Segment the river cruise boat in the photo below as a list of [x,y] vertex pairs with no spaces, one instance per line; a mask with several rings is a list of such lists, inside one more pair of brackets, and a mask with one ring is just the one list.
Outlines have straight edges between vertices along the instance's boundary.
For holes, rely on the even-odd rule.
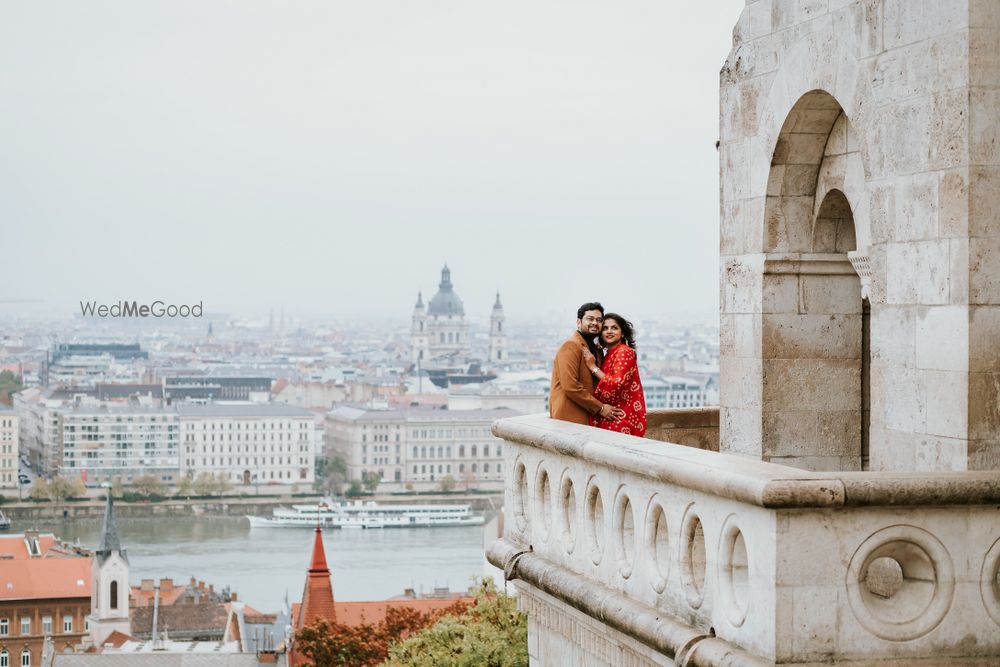
[[315,505],[294,505],[290,508],[278,508],[273,510],[272,517],[246,516],[252,527],[292,527],[313,528],[318,525],[324,528],[357,529],[370,529],[482,525],[486,519],[481,515],[473,514],[468,505],[380,505],[372,501],[354,501],[338,502],[326,499]]

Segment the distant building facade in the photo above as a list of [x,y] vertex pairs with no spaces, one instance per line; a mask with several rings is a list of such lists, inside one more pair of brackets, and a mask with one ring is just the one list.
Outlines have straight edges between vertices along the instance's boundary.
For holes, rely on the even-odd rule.
[[283,404],[217,404],[182,404],[175,406],[181,424],[183,447],[180,465],[181,474],[192,478],[203,472],[224,476],[236,484],[312,484],[314,477],[316,442],[316,427],[313,414],[305,409]]
[[704,381],[690,378],[665,376],[663,377],[655,376],[643,380],[643,389],[647,409],[659,409],[700,407],[707,405],[706,385]]
[[383,488],[401,489],[409,485],[418,490],[434,490],[447,476],[466,488],[503,489],[502,441],[491,435],[490,427],[496,419],[519,415],[518,411],[505,408],[486,410],[446,410],[419,408],[391,410],[379,410],[341,406],[327,413],[327,430],[330,448],[343,454],[347,462],[349,479],[362,479],[367,472],[381,476]]
[[0,489],[7,488],[17,488],[18,484],[19,456],[19,422],[17,414],[13,409],[0,405]]
[[272,378],[268,376],[242,376],[184,375],[164,378],[163,395],[169,402],[188,400],[213,401],[242,401],[253,400],[256,395],[260,395],[263,400],[268,396],[272,385]]
[[54,409],[58,426],[53,448],[61,452],[61,473],[67,476],[78,477],[89,486],[118,481],[127,485],[139,476],[154,475],[167,484],[177,483],[180,464],[180,419],[177,411],[154,406],[94,403]]

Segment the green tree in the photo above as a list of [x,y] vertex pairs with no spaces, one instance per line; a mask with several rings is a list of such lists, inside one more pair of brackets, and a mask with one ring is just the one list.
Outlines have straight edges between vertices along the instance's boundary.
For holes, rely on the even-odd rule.
[[477,593],[475,605],[463,613],[446,615],[431,626],[408,637],[403,641],[390,646],[387,660],[383,663],[383,667],[478,667],[484,665],[492,667],[528,667],[527,636],[527,617],[517,610],[515,599],[497,590],[492,580],[484,580]]
[[183,476],[179,481],[176,488],[175,496],[181,496],[185,497],[193,495],[194,491],[194,485],[192,480],[188,476]]
[[48,496],[55,502],[60,502],[71,497],[80,497],[86,494],[86,490],[84,484],[79,478],[67,479],[57,475],[51,479],[48,485]]
[[347,481],[348,477],[346,460],[342,452],[334,451],[331,457],[318,466],[316,485],[318,490],[332,496],[336,496],[342,493],[344,485]]
[[449,474],[440,480],[439,486],[441,491],[445,493],[449,493],[455,489],[457,482],[453,476]]
[[233,485],[228,476],[221,472],[215,476],[215,491],[219,496],[223,496],[232,491]]
[[163,496],[165,491],[165,486],[156,475],[146,474],[133,479],[132,488],[137,495],[147,498],[159,496]]
[[37,477],[32,484],[28,492],[28,498],[36,500],[49,499],[49,492],[48,483],[46,479],[42,477]]
[[355,497],[362,495],[363,489],[361,481],[356,479],[350,480],[349,486],[346,492],[346,496],[350,498]]
[[196,495],[203,496],[211,496],[215,494],[217,490],[217,482],[214,476],[208,472],[202,472],[197,475],[193,483],[193,488]]
[[0,372],[0,403],[10,406],[12,403],[12,398],[13,394],[19,392],[23,387],[22,381],[19,376],[8,370],[4,370]]
[[378,487],[381,481],[381,475],[373,471],[364,473],[363,474],[361,482],[365,490],[368,494],[374,494]]
[[295,649],[306,658],[305,667],[374,667],[386,659],[391,644],[426,628],[446,614],[461,615],[468,607],[467,602],[457,601],[447,607],[433,612],[421,612],[405,606],[391,606],[386,609],[385,617],[375,624],[363,622],[355,625],[344,625],[323,619],[299,631],[295,638]]

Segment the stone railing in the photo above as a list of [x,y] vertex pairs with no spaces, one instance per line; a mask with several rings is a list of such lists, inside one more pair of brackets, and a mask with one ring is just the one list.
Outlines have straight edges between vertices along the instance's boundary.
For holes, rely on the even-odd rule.
[[572,664],[770,665],[895,659],[894,664],[991,664],[1000,654],[1000,472],[913,474],[815,473],[729,455],[615,434],[534,415],[497,421],[492,432],[504,440],[507,471],[505,536],[489,549],[488,558],[516,582],[529,618],[529,651],[538,664],[571,664],[554,656],[570,656]]
[[652,410],[647,413],[647,425],[646,438],[663,442],[678,444],[710,451],[719,451],[719,435],[720,413],[719,406]]

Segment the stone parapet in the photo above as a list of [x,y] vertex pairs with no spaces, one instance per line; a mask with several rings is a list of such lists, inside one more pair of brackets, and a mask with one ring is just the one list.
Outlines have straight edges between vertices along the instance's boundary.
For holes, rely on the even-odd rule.
[[708,406],[710,407],[651,410],[647,413],[647,427],[645,438],[654,440],[673,443],[710,451],[719,451],[719,440],[720,410],[718,406]]
[[[611,645],[601,651],[626,651],[635,664],[729,665],[834,663],[859,665],[885,659],[891,664],[987,664],[1000,658],[1000,472],[893,474],[813,472],[531,416],[495,422],[494,434],[504,439],[507,471],[505,536],[487,554],[525,593],[526,606],[543,604],[549,617],[562,608],[568,616],[579,613],[604,626]],[[544,624],[531,620],[534,646],[559,641],[552,618]],[[654,651],[643,658],[623,637]],[[595,654],[582,664],[616,664]],[[557,658],[534,655],[539,664],[562,664]]]

